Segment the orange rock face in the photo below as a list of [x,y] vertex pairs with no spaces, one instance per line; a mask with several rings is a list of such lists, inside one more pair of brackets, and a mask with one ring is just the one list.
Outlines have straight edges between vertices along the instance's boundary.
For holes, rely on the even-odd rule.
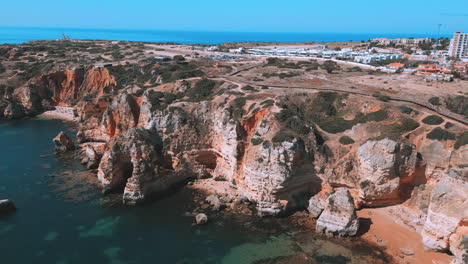
[[34,87],[38,92],[40,97],[49,100],[54,104],[67,106],[75,104],[79,100],[89,95],[92,95],[96,97],[103,95],[106,88],[110,88],[116,85],[115,79],[106,68],[94,68],[86,69],[81,68],[77,69],[60,71],[40,76],[30,81],[30,85]]

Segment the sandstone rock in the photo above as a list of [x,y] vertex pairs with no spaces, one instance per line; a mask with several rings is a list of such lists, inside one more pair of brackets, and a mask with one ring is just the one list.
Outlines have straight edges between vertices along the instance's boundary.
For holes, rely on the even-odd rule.
[[330,194],[329,190],[324,190],[311,197],[309,200],[308,210],[312,218],[318,218],[327,205],[327,200]]
[[358,168],[357,169],[360,178],[359,187],[359,194],[361,198],[367,206],[378,206],[389,205],[401,202],[406,196],[407,188],[411,187],[413,183],[417,164],[417,153],[414,146],[406,143],[398,143],[389,139],[385,139],[378,141],[369,141],[360,146],[357,151]]
[[410,256],[415,254],[414,250],[413,250],[409,248],[400,248],[400,252],[404,255],[406,256]]
[[343,236],[352,236],[357,233],[359,226],[359,222],[355,211],[353,198],[351,196],[347,188],[341,188],[329,196],[326,207],[318,219],[317,222],[316,228],[318,232],[324,232],[328,234]]
[[219,196],[213,195],[209,195],[206,199],[206,201],[210,203],[213,207],[214,208],[212,209],[217,211],[221,209],[224,205],[218,197]]
[[101,160],[98,170],[98,180],[103,188],[104,192],[117,191],[124,189],[123,198],[123,202],[128,205],[133,205],[143,202],[150,196],[158,194],[166,191],[175,184],[187,178],[185,175],[170,172],[161,167],[163,163],[161,139],[156,132],[142,128],[131,128],[121,136],[114,138],[108,143],[108,147]]
[[75,149],[74,143],[72,139],[63,131],[61,131],[53,140],[55,146],[55,150],[57,154],[58,153],[70,151]]
[[7,199],[5,200],[0,200],[0,215],[2,215],[7,214],[16,210],[16,206],[13,201]]
[[98,168],[100,162],[103,155],[103,153],[104,143],[88,143],[82,147],[81,154],[82,155],[81,164],[84,166],[88,169],[94,169]]
[[4,110],[3,115],[5,118],[10,119],[17,119],[25,117],[25,114],[23,106],[19,104],[10,102],[6,107]]
[[454,258],[451,263],[452,264],[467,264],[468,262],[468,234],[466,235],[464,235],[460,241],[458,247],[458,253]]
[[198,225],[203,225],[207,223],[208,222],[208,218],[206,214],[202,213],[198,214],[197,214],[195,218],[197,226]]
[[453,254],[457,256],[461,254],[459,246],[464,236],[468,235],[468,228],[465,223],[468,223],[468,182],[451,178],[447,176],[436,184],[432,192],[426,220],[421,234],[423,243],[425,247],[432,250],[443,251],[450,250]]

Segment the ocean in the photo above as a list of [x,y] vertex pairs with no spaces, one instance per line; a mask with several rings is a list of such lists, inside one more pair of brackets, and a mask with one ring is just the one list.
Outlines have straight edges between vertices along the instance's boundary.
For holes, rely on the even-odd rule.
[[193,196],[195,191],[186,188],[145,205],[134,207],[122,206],[121,195],[102,195],[96,183],[96,175],[84,170],[74,155],[54,156],[52,139],[61,129],[73,136],[76,131],[75,124],[59,120],[34,118],[17,121],[0,121],[0,199],[13,199],[18,209],[15,213],[0,218],[0,246],[1,264],[28,264],[33,263],[56,264],[151,264],[252,264],[263,259],[294,255],[303,252],[312,255],[321,263],[367,263],[373,259],[382,259],[382,251],[351,241],[344,245],[319,236],[312,230],[301,230],[293,227],[287,218],[281,219],[238,215],[226,217],[221,213],[209,213],[210,223],[203,226],[193,225],[194,217],[186,214],[195,208]]
[[[203,44],[212,45],[230,42],[280,42],[284,43],[303,42],[359,41],[363,40],[366,41],[372,38],[385,37],[391,38],[428,37],[436,37],[435,34],[399,34],[355,33],[302,33],[280,32],[227,32],[205,31],[181,31],[159,30],[137,30],[115,29],[89,29],[67,28],[30,28],[0,27],[0,44],[16,44],[36,40],[53,40],[61,38],[63,34],[73,39],[113,40],[130,41],[161,42],[171,42],[185,44]],[[442,37],[450,37],[448,36],[442,35]]]

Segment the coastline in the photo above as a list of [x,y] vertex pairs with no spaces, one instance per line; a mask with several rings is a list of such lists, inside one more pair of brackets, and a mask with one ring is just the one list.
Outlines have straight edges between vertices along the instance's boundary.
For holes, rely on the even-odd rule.
[[37,116],[37,117],[41,118],[50,119],[58,119],[73,122],[78,122],[78,119],[72,115],[60,112],[56,110],[52,110],[50,111],[46,111]]
[[387,254],[394,256],[395,263],[428,264],[449,264],[454,257],[444,253],[431,251],[425,251],[422,241],[421,235],[416,231],[404,225],[394,221],[394,216],[390,215],[388,211],[388,207],[384,207],[380,208],[367,208],[357,211],[358,218],[365,219],[370,223],[369,230],[362,235],[361,238],[371,243],[384,247]]

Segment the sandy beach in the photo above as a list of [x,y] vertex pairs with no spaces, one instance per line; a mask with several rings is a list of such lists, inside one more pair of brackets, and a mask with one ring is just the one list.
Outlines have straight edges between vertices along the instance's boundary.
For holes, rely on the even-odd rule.
[[374,208],[372,209],[363,209],[357,212],[358,216],[365,219],[370,219],[371,223],[368,231],[362,235],[362,238],[377,245],[386,247],[386,252],[395,257],[396,263],[407,264],[449,264],[453,258],[447,254],[436,252],[425,251],[422,243],[420,234],[406,226],[394,222],[386,209],[387,208]]
[[73,122],[77,122],[77,118],[72,115],[57,111],[58,110],[50,110],[52,111],[47,111],[37,116],[41,118],[55,119],[59,119]]

